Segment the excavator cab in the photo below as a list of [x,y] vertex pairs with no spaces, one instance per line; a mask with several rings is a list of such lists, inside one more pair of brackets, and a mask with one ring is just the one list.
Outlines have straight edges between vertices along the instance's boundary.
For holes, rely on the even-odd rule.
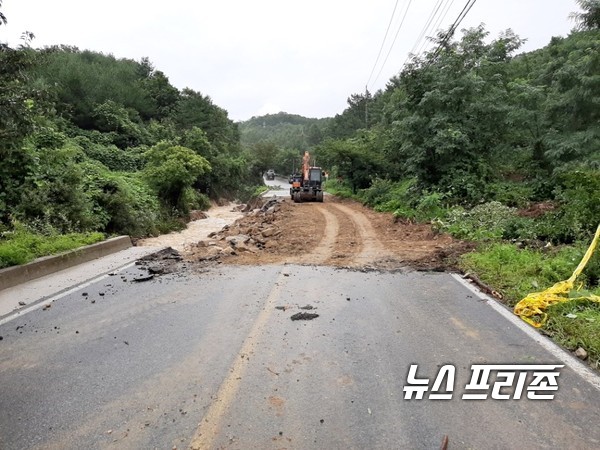
[[320,168],[316,167],[311,167],[309,170],[309,185],[312,187],[318,186],[320,188],[322,180],[322,172]]

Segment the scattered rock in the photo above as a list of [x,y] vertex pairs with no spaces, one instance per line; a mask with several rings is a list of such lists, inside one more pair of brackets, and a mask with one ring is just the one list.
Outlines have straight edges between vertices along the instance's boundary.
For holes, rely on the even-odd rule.
[[198,210],[191,210],[189,216],[190,214],[190,221],[200,220],[208,218],[208,216],[204,211]]
[[169,272],[167,270],[165,267],[158,265],[156,266],[151,266],[147,267],[147,269],[150,274],[157,275],[161,275]]
[[273,240],[268,240],[264,245],[265,248],[267,249],[271,249],[279,247],[277,242]]
[[219,254],[225,256],[233,256],[237,255],[236,251],[237,250],[232,247],[225,247],[227,248],[219,249],[219,252],[217,252],[217,256]]
[[274,228],[267,228],[261,232],[262,236],[266,238],[274,235],[276,231]]
[[46,310],[51,308],[51,304],[47,304],[41,309]]
[[242,234],[232,236],[228,236],[225,238],[226,242],[227,242],[231,245],[237,246],[238,245],[247,243],[250,239],[250,236]]
[[245,252],[256,253],[256,250],[245,244],[242,243],[235,245],[234,249],[239,252]]
[[584,348],[580,347],[576,349],[575,354],[578,358],[582,360],[586,360],[588,357],[588,353]]
[[292,321],[303,320],[312,320],[320,316],[318,315],[320,314],[312,313],[300,312],[291,316],[290,318]]
[[311,310],[315,308],[311,305],[307,305],[302,307],[298,308],[300,309],[305,310]]
[[143,282],[151,280],[154,278],[154,275],[152,274],[149,275],[135,278],[132,279],[133,282]]

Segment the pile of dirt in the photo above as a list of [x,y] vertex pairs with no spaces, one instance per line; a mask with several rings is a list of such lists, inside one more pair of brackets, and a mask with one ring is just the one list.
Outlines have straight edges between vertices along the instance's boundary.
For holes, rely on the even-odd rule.
[[242,218],[188,247],[184,255],[187,260],[204,262],[215,261],[232,264],[279,264],[283,263],[310,264],[362,269],[395,270],[407,268],[441,271],[455,269],[460,255],[473,249],[473,244],[456,240],[446,234],[434,232],[429,224],[397,223],[391,214],[378,213],[356,202],[327,196],[324,203],[294,203],[288,199],[274,198],[246,213]]
[[[170,247],[144,257],[137,261],[136,264],[139,268],[147,271],[150,276],[162,275],[180,271],[182,267],[184,259],[182,255],[176,250]],[[146,281],[145,279],[140,281]]]

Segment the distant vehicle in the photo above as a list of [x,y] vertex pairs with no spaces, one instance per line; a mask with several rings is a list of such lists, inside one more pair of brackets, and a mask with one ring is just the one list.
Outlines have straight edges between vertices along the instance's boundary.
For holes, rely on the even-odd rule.
[[266,178],[269,180],[274,180],[275,178],[275,173],[273,169],[269,169],[266,174]]

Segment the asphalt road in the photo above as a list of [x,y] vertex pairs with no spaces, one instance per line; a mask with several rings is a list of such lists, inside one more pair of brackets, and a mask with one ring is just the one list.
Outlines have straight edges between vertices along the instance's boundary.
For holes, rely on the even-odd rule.
[[[439,448],[443,435],[449,436],[450,448],[599,448],[600,392],[568,366],[561,369],[554,400],[461,400],[473,364],[559,364],[563,363],[448,274],[363,272],[320,267],[287,265],[254,267],[217,266],[200,271],[189,269],[143,282],[131,281],[142,273],[135,266],[56,300],[49,309],[39,308],[0,327],[0,449],[148,449],[197,448],[260,449]],[[404,389],[410,364],[418,364],[418,376],[434,379],[440,366],[451,364],[457,368],[452,400],[404,400]],[[320,316],[310,321],[292,321],[289,317],[299,312],[315,313]]]
[[262,197],[269,197],[273,196],[282,197],[287,197],[290,195],[289,192],[290,187],[289,183],[287,179],[279,176],[276,176],[274,180],[268,180],[267,177],[263,178],[265,185],[269,187],[270,190],[264,193]]

